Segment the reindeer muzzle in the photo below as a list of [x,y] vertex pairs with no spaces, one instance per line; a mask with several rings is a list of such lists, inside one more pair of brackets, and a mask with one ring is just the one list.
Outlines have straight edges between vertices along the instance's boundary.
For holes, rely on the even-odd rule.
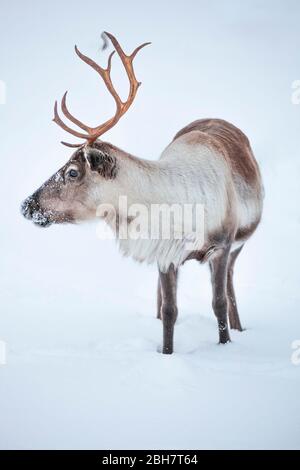
[[33,196],[29,196],[21,205],[21,213],[26,219],[30,220],[35,224],[42,227],[50,226],[52,222],[50,218],[50,214],[45,213],[40,206],[37,198]]

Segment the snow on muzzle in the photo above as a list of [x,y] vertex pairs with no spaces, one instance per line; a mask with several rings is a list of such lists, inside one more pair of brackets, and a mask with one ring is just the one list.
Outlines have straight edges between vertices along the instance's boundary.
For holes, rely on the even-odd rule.
[[21,213],[26,219],[30,220],[35,224],[42,227],[46,227],[50,225],[54,222],[52,218],[52,211],[43,211],[40,206],[38,198],[33,195],[28,197],[21,205]]

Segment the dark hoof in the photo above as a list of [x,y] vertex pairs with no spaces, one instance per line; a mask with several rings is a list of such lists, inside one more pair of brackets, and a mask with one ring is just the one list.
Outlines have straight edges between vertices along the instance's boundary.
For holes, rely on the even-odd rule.
[[221,344],[225,344],[229,342],[230,342],[230,337],[228,329],[228,324],[223,321],[219,321],[218,327],[219,331],[219,343]]
[[173,354],[173,348],[169,347],[163,347],[162,353],[168,355]]
[[157,347],[157,352],[161,354],[169,355],[173,354],[173,349],[169,348],[163,348],[160,346]]
[[243,329],[240,322],[239,318],[230,318],[229,316],[229,321],[230,329],[240,331],[240,332],[244,330]]
[[218,344],[220,345],[220,344],[224,345],[230,343],[231,343],[231,339],[230,338],[226,340],[221,340],[223,341],[220,340]]
[[239,324],[232,324],[234,325],[230,325],[230,329],[233,330],[235,330],[241,332],[245,331],[244,327],[243,329],[242,326]]

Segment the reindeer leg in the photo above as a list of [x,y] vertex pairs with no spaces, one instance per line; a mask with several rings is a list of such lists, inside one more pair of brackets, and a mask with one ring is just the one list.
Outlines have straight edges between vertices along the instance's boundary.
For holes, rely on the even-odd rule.
[[160,277],[161,293],[162,300],[161,309],[161,314],[163,325],[163,354],[173,354],[173,346],[174,326],[176,321],[177,315],[177,271],[172,264],[167,272],[168,273],[159,272]]
[[161,313],[162,299],[161,284],[160,277],[158,278],[157,293],[157,319],[162,319]]
[[239,331],[243,331],[240,320],[238,312],[233,283],[234,264],[237,258],[243,247],[243,245],[237,249],[230,254],[229,259],[228,265],[227,284],[227,294],[229,305],[229,321],[231,329],[235,329]]
[[227,274],[229,254],[230,250],[230,246],[225,249],[215,258],[210,261],[211,276],[213,292],[213,297],[212,304],[214,312],[218,322],[219,336],[219,342],[224,344],[230,341],[227,318],[228,307],[227,292]]

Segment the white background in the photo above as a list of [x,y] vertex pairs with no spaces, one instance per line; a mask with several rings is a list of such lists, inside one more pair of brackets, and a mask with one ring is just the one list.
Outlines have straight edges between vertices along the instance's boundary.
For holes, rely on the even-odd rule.
[[[300,367],[291,363],[292,341],[300,339],[299,284],[299,182],[300,106],[291,103],[292,82],[300,77],[299,23],[300,5],[297,0],[125,1],[1,1],[0,79],[7,84],[6,104],[0,106],[1,164],[0,180],[1,196],[1,288],[0,339],[7,344],[7,364],[0,366],[0,448],[182,448],[300,448]],[[257,232],[245,247],[237,263],[236,288],[241,318],[246,332],[232,334],[233,342],[225,347],[217,345],[217,327],[211,308],[211,289],[207,268],[190,261],[182,268],[179,291],[179,318],[176,330],[174,355],[166,357],[156,352],[161,340],[161,323],[155,319],[156,268],[137,264],[120,256],[113,241],[98,241],[95,224],[76,226],[55,226],[43,231],[23,219],[19,212],[20,203],[69,158],[71,152],[59,144],[60,139],[71,139],[51,121],[54,101],[68,89],[70,108],[81,119],[95,126],[113,113],[113,103],[96,75],[74,55],[73,44],[103,64],[107,53],[101,52],[100,34],[104,29],[114,33],[128,52],[145,40],[153,42],[136,57],[137,78],[143,82],[134,105],[116,127],[107,134],[106,139],[140,157],[156,159],[178,130],[194,119],[212,117],[227,119],[242,129],[249,137],[263,173],[266,195],[263,221]],[[114,80],[126,94],[126,79],[116,60]]]

